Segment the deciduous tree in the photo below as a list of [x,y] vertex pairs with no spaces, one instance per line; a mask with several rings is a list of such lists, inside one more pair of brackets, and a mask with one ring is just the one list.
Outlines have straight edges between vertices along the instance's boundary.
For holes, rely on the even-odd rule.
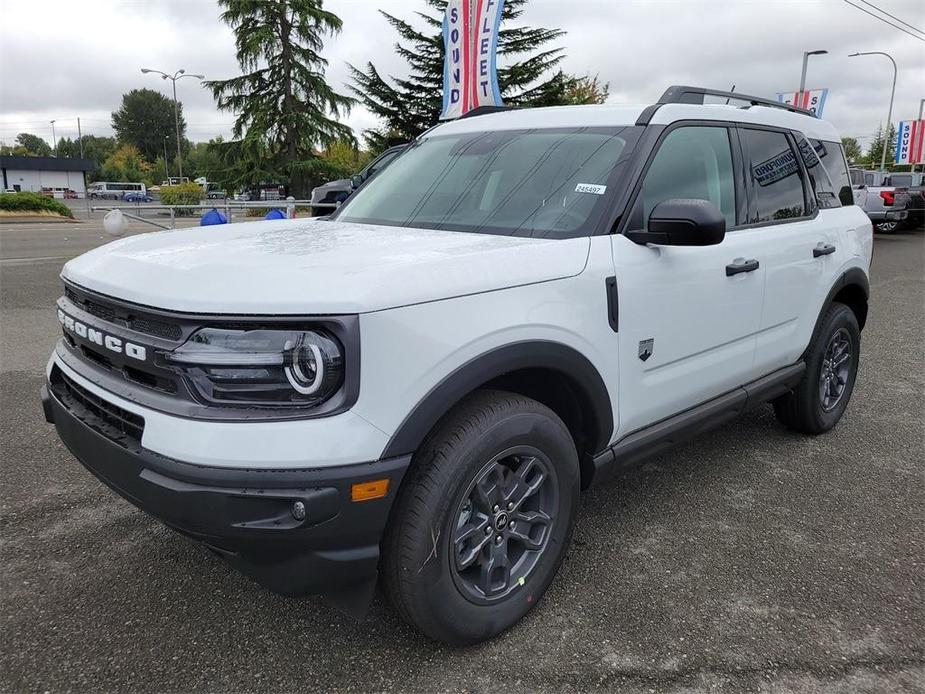
[[[112,126],[117,138],[120,142],[133,145],[146,159],[151,160],[163,155],[166,137],[168,150],[176,153],[176,129],[173,100],[156,91],[147,88],[133,90],[123,95],[120,108],[112,114]],[[181,148],[185,143],[183,142],[186,125],[182,112],[182,103],[179,104]]]

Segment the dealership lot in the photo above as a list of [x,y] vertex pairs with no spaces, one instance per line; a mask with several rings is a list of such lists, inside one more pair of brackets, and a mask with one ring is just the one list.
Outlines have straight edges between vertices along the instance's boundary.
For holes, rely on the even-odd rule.
[[[766,407],[584,495],[573,546],[549,594],[522,624],[493,642],[460,651],[437,646],[411,632],[380,599],[365,622],[354,622],[315,599],[289,599],[270,594],[229,569],[200,547],[151,520],[104,488],[73,460],[42,417],[38,397],[46,359],[59,331],[51,309],[61,290],[57,275],[66,259],[108,240],[96,220],[83,224],[0,225],[2,540],[0,544],[0,690],[295,690],[300,689],[458,691],[538,690],[697,691],[919,691],[925,684],[925,493],[923,424],[925,292],[922,231],[878,237],[872,275],[872,304],[857,388],[844,419],[832,434],[814,439],[787,433]],[[130,234],[149,229],[133,223]]]

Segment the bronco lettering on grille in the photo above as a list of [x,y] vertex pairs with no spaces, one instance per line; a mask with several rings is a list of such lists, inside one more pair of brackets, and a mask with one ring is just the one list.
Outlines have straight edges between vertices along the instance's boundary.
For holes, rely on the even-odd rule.
[[123,353],[127,356],[142,361],[146,361],[146,348],[94,329],[76,320],[59,309],[57,313],[58,319],[64,328],[78,336],[116,353]]

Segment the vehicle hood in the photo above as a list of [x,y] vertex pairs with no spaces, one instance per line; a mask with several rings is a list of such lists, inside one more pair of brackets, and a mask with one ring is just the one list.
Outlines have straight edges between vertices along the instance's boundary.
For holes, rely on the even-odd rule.
[[340,179],[338,180],[334,180],[314,188],[312,192],[319,191],[325,191],[333,189],[352,189],[352,179]]
[[586,263],[590,239],[550,240],[302,219],[250,222],[151,233],[117,240],[67,262],[61,277],[84,288],[141,305],[183,312],[241,314],[316,314],[361,313],[579,275]]

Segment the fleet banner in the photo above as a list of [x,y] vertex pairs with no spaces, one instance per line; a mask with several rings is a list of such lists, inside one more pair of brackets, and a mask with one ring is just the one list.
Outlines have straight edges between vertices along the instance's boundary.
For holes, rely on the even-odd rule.
[[443,108],[440,119],[445,120],[457,118],[480,106],[503,106],[498,84],[496,59],[498,36],[504,0],[448,0],[443,26],[445,53],[443,88]]
[[894,160],[896,164],[921,164],[923,160],[923,128],[925,128],[925,120],[914,120],[912,121],[900,121],[897,133],[897,139]]
[[800,91],[776,94],[779,102],[807,110],[811,111],[817,118],[821,118],[827,95],[828,89],[817,89],[813,90],[807,90],[801,93]]

